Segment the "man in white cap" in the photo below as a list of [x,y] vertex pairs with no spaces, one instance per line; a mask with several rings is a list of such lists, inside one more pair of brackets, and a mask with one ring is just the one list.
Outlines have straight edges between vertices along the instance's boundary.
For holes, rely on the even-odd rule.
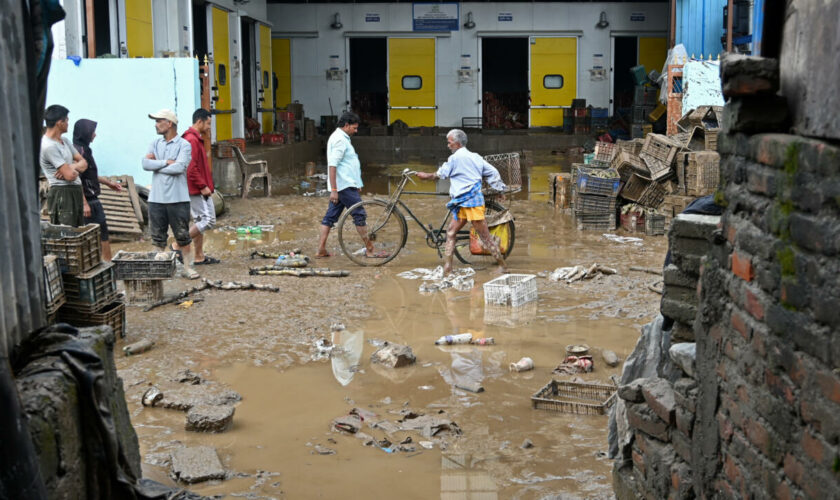
[[191,160],[191,144],[176,133],[178,120],[174,112],[168,109],[163,109],[147,116],[155,121],[156,132],[161,136],[150,145],[147,155],[142,160],[142,169],[153,172],[152,185],[148,200],[149,204],[149,219],[150,231],[154,246],[161,252],[166,248],[168,228],[171,228],[183,259],[182,277],[196,280],[200,276],[192,267],[192,253],[190,249],[191,239],[189,233],[190,209],[190,201],[186,175],[187,168]]

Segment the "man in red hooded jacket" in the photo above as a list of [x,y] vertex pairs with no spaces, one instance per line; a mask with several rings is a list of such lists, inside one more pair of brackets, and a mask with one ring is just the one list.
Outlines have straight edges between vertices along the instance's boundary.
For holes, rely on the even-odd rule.
[[[203,233],[214,226],[216,222],[215,209],[212,197],[214,190],[214,185],[211,172],[208,165],[202,135],[209,132],[211,128],[211,114],[207,109],[199,108],[193,114],[193,125],[181,136],[191,144],[191,160],[187,170],[187,181],[190,198],[190,207],[193,223],[190,227],[189,233],[195,245],[194,265],[217,264],[220,260],[204,254],[203,249]],[[174,249],[178,251],[178,247],[173,245]]]

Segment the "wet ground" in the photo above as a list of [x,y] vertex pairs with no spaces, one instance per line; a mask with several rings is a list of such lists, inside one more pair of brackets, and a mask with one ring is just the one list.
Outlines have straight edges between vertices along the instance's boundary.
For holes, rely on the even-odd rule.
[[[190,307],[166,305],[145,313],[139,307],[128,307],[126,343],[146,338],[157,342],[153,351],[117,360],[140,445],[145,475],[169,484],[168,453],[177,446],[214,445],[230,478],[190,486],[198,494],[253,498],[580,498],[611,498],[611,463],[606,458],[607,416],[566,414],[532,409],[530,397],[552,379],[552,369],[562,361],[567,344],[587,343],[594,355],[595,371],[577,376],[586,381],[606,383],[621,370],[605,366],[599,351],[610,348],[624,360],[636,343],[640,326],[654,317],[660,297],[647,288],[658,277],[629,270],[631,266],[660,268],[666,249],[665,237],[643,237],[640,243],[617,243],[596,232],[578,232],[570,215],[555,211],[547,202],[547,174],[563,168],[553,160],[532,168],[525,185],[530,188],[513,202],[517,238],[509,261],[510,272],[536,274],[562,267],[597,263],[618,269],[618,274],[569,285],[537,277],[538,301],[516,310],[484,307],[482,284],[496,277],[492,269],[477,271],[473,290],[420,294],[419,281],[400,278],[396,274],[419,267],[432,268],[442,263],[410,221],[408,243],[397,258],[382,268],[360,268],[341,256],[315,261],[316,266],[351,271],[348,278],[248,276],[248,266],[271,264],[270,260],[249,258],[251,251],[287,251],[298,247],[313,256],[326,199],[287,194],[268,199],[228,200],[229,211],[207,237],[206,252],[223,260],[223,264],[197,268],[206,278],[275,284],[282,291],[202,291]],[[175,374],[187,367],[205,380],[197,389],[211,392],[226,388],[241,394],[231,430],[220,434],[185,432],[183,411],[142,407],[140,397],[150,384],[166,392],[183,389]],[[416,433],[398,431],[389,437],[396,444],[411,435],[414,451],[389,451],[331,430],[331,421],[357,407],[394,421],[407,409],[433,416],[442,409],[463,434],[429,440]],[[392,370],[369,362],[380,339],[412,346],[418,363]],[[421,220],[435,223],[443,217],[444,198],[417,195],[404,199]],[[494,346],[436,346],[433,341],[442,335],[464,332],[497,340]],[[318,355],[315,343],[328,338],[341,345],[344,352],[331,358]],[[400,165],[370,176],[369,190],[387,192],[387,172],[399,171]],[[521,373],[508,372],[508,365],[524,356],[533,358],[536,369]],[[260,235],[242,235],[229,228],[258,224],[275,226]],[[175,279],[165,283],[165,292],[171,295],[196,285],[194,281]],[[479,381],[486,391],[477,394],[453,387]],[[116,249],[148,250],[148,242],[116,244]],[[333,337],[329,325],[341,322],[347,329]],[[386,437],[385,431],[365,429],[375,440]],[[328,247],[338,254],[338,243],[333,233]],[[434,446],[428,450],[417,442],[427,440]],[[320,455],[323,446],[336,454]],[[433,190],[431,183],[414,189]],[[527,438],[534,447],[520,447]]]

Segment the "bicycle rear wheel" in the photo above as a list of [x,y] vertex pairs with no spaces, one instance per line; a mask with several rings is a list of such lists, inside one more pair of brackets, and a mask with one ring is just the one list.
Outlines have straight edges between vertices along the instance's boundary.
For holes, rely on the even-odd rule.
[[[455,251],[455,255],[459,261],[476,269],[483,269],[489,266],[497,264],[495,258],[491,255],[473,254],[470,249],[470,240],[469,231],[471,224],[467,223],[457,237]],[[508,257],[512,251],[515,240],[515,227],[513,219],[506,222],[495,227],[490,231],[494,233],[498,232],[506,234],[508,241],[506,250],[503,254],[504,258]],[[494,201],[490,201],[485,204],[485,214],[488,219],[494,214],[502,213],[506,209]]]
[[[395,207],[389,208],[388,204],[379,200],[367,200],[355,204],[343,213],[338,222],[338,238],[343,253],[353,262],[362,266],[380,266],[394,259],[405,244],[407,239],[407,225],[404,217]],[[367,234],[374,246],[375,257],[366,257],[366,248],[359,232],[358,227],[365,228]],[[357,226],[360,222],[365,225]]]

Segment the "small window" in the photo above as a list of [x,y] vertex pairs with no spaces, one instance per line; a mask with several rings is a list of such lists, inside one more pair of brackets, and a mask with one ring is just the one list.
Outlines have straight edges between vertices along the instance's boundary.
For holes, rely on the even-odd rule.
[[407,75],[402,78],[402,88],[408,90],[419,90],[422,86],[422,77],[415,75]]
[[226,85],[226,68],[224,64],[219,64],[218,67],[218,84],[224,86],[222,85]]
[[558,89],[563,88],[564,80],[562,75],[545,75],[543,82],[544,88],[549,89]]
[[264,71],[263,74],[263,88],[268,88],[269,86],[269,76],[267,71]]

